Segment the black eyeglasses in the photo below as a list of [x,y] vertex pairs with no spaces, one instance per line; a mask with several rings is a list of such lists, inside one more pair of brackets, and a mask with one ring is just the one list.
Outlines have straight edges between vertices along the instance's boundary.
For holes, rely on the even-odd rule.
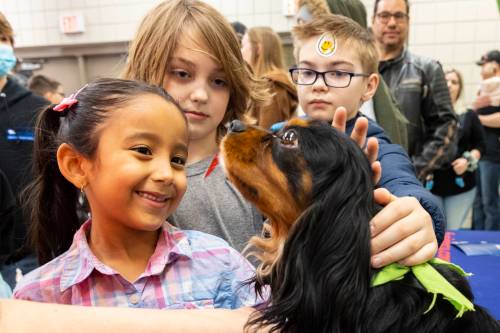
[[385,11],[383,12],[377,13],[376,16],[381,23],[385,24],[389,22],[392,16],[395,19],[396,23],[401,23],[407,20],[409,16],[408,14],[401,12],[392,13]]
[[302,85],[310,85],[314,84],[318,80],[318,76],[322,76],[323,80],[327,86],[337,88],[344,88],[349,86],[353,77],[368,77],[370,74],[360,73],[355,73],[337,70],[327,71],[323,72],[319,72],[311,69],[303,68],[291,68],[289,71],[291,75],[292,80],[295,84]]

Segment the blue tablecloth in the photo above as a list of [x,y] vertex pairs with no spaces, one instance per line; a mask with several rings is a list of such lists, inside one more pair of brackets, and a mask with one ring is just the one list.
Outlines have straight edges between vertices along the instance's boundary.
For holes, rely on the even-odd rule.
[[[487,255],[471,256],[466,255],[456,247],[452,245],[450,248],[451,261],[461,266],[467,272],[475,274],[468,278],[475,297],[475,303],[487,308],[496,319],[500,319],[500,256]],[[469,231],[453,230],[454,235],[451,241],[467,241],[470,243],[479,243],[483,241],[500,244],[500,231]]]

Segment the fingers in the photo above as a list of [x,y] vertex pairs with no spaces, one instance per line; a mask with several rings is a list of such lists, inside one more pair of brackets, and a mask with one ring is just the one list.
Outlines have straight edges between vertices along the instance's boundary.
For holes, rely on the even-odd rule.
[[390,247],[372,256],[372,266],[377,267],[382,267],[391,263],[397,262],[403,265],[416,265],[431,259],[435,254],[437,250],[437,240],[436,243],[424,236],[425,231],[422,229],[418,229],[416,233],[411,233],[401,241],[394,244]]
[[[372,248],[372,266],[377,267],[381,267],[394,262],[398,262],[404,265],[415,265],[431,259],[435,254],[437,250],[437,241],[435,235],[431,217],[414,197],[402,197],[392,201],[375,216],[370,223],[372,238],[371,244]],[[379,196],[386,200],[389,194],[381,192]]]
[[[364,148],[366,141],[367,134],[368,130],[368,119],[364,117],[359,117],[356,121],[353,129],[351,135],[351,139],[355,141],[358,145],[359,147]],[[378,150],[378,143],[377,145],[377,152]]]
[[[370,223],[372,238],[372,253],[376,254],[381,252],[392,246],[400,241],[417,232],[421,226],[419,223],[414,223],[413,216],[409,216],[412,210],[407,208],[403,200],[408,198],[399,198],[399,200],[393,202],[386,206],[377,214],[373,217]],[[400,257],[397,259],[402,259],[409,255],[408,253],[404,257]]]
[[368,137],[365,153],[371,164],[372,163],[376,161],[377,161],[379,148],[378,140],[374,137],[370,137],[369,139]]
[[387,205],[391,202],[396,200],[397,198],[388,191],[387,189],[383,188],[379,188],[375,190],[374,191],[374,201],[378,204],[382,206],[386,206]]
[[342,132],[345,133],[347,114],[347,110],[343,107],[338,107],[335,112],[334,115],[332,122],[332,127],[333,127]]
[[399,263],[406,266],[410,266],[417,265],[421,263],[425,262],[433,258],[436,255],[438,248],[437,240],[436,242],[433,242],[425,244],[418,252],[402,260],[399,260]]
[[374,184],[378,184],[379,180],[380,181],[382,173],[381,163],[378,161],[376,161],[371,164],[371,168],[373,176],[373,180]]

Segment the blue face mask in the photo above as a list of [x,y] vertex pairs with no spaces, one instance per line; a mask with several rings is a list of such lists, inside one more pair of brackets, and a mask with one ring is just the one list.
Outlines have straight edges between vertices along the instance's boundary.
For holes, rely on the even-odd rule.
[[14,54],[13,48],[9,45],[1,43],[0,44],[0,77],[5,77],[14,67],[16,63],[16,58]]

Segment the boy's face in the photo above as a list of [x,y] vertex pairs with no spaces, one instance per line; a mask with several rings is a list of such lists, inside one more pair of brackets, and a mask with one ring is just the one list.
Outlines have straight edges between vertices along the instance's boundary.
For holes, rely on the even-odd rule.
[[[378,78],[377,74],[371,74],[369,77],[357,76],[352,77],[349,86],[342,88],[330,87],[326,85],[322,76],[318,75],[316,81],[311,85],[297,85],[299,103],[306,114],[312,118],[325,121],[331,121],[337,108],[342,106],[346,108],[348,120],[353,118],[357,113],[361,104],[372,97],[378,84]],[[354,73],[364,73],[362,66],[357,53],[352,46],[347,45],[341,40],[337,40],[337,48],[334,54],[326,57],[319,54],[316,49],[316,45],[320,36],[316,36],[304,41],[298,55],[298,68],[312,69],[319,72],[332,71],[338,71]],[[374,83],[376,87],[372,87]]]

